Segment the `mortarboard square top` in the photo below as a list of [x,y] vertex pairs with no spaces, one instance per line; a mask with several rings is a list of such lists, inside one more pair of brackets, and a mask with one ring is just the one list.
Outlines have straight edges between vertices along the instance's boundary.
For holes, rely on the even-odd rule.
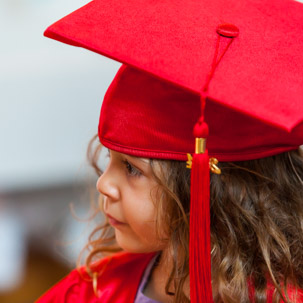
[[[216,28],[223,23],[230,23],[239,27],[239,35],[233,42],[217,67],[208,88],[205,118],[210,126],[210,135],[208,141],[209,152],[221,161],[253,159],[270,155],[295,148],[303,143],[303,60],[302,56],[303,42],[303,4],[292,0],[232,0],[227,3],[223,0],[206,1],[200,0],[182,1],[178,0],[150,1],[135,0],[127,1],[107,1],[95,0],[57,22],[46,30],[45,35],[66,43],[83,47],[127,64],[183,89],[189,92],[188,97],[193,98],[200,93],[211,68],[211,63],[215,52],[217,37]],[[177,144],[180,140],[170,142],[174,147],[164,146],[164,150],[169,149],[166,158],[175,158],[168,153],[179,154],[176,159],[185,159],[187,153],[193,151],[193,143]],[[143,149],[151,152],[139,155],[156,155],[155,150],[139,140],[139,134],[135,133],[134,136]],[[222,37],[219,51],[223,49],[230,39]],[[140,108],[143,110],[144,98],[142,93]],[[120,151],[135,153],[127,149]],[[196,119],[197,107],[193,115]],[[193,136],[188,138],[192,143]],[[158,157],[164,157],[160,152]]]

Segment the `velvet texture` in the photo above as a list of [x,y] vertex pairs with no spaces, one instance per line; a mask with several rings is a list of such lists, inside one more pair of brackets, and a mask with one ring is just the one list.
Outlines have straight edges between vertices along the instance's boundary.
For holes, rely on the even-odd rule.
[[[145,71],[176,85],[197,93],[200,92],[210,69],[217,38],[216,27],[224,22],[236,25],[240,32],[217,69],[210,84],[208,92],[210,98],[218,103],[255,118],[288,130],[293,128],[303,119],[303,61],[302,57],[303,41],[303,4],[293,0],[230,0],[227,5],[225,0],[173,0],[151,1],[133,0],[129,1],[95,0],[85,6],[55,23],[46,30],[45,35],[63,42],[83,47]],[[225,47],[223,42],[221,48]]]
[[[110,86],[105,96],[101,111],[99,126],[99,133],[100,141],[108,148],[131,155],[144,157],[181,160],[187,160],[187,153],[194,153],[195,138],[192,130],[200,115],[200,98],[198,94],[194,94],[131,67],[123,65]],[[260,158],[276,154],[296,148],[303,143],[303,123],[299,124],[293,131],[289,132],[258,120],[211,100],[207,98],[205,112],[205,119],[209,127],[209,136],[207,140],[207,144],[209,155],[216,158],[220,161],[236,161]]]
[[113,257],[108,257],[95,264],[93,270],[95,272],[101,273],[98,279],[98,296],[95,295],[91,278],[86,274],[84,268],[80,269],[81,276],[77,270],[74,270],[67,276],[59,282],[36,301],[36,303],[122,303],[133,303],[137,294],[137,290],[146,267],[154,256],[154,253],[144,254],[133,254],[124,252],[115,254]]

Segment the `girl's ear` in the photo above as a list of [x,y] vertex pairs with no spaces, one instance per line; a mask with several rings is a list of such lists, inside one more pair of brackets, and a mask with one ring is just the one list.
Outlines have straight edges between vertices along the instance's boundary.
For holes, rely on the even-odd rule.
[[303,145],[300,145],[298,149],[298,151],[301,157],[303,157]]

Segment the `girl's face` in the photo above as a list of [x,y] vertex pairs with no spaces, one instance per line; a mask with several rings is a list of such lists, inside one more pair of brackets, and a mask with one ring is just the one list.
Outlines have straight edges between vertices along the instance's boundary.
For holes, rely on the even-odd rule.
[[138,253],[157,251],[164,249],[164,244],[157,238],[156,231],[156,211],[154,203],[158,186],[152,174],[151,168],[148,159],[134,157],[110,150],[109,151],[109,163],[105,171],[100,177],[97,182],[97,189],[104,197],[104,210],[109,219],[109,223],[114,227],[117,242],[121,248],[127,251]]

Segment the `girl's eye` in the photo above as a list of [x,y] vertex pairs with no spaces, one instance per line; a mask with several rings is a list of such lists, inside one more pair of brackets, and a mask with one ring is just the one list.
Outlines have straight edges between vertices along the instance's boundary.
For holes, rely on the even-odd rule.
[[141,174],[141,172],[133,166],[126,160],[123,160],[123,162],[125,165],[128,175],[133,176],[140,176]]

